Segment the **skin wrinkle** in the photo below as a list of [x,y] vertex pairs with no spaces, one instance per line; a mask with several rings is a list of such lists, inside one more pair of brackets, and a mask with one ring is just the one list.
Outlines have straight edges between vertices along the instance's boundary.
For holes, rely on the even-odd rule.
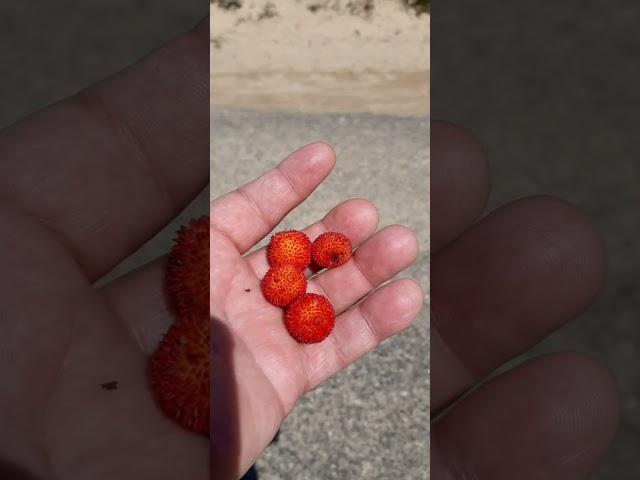
[[[366,291],[369,292],[379,285],[379,283],[371,281],[359,265],[361,261],[358,252],[362,248],[361,244],[357,249],[355,249],[352,256],[353,264],[356,268],[356,271],[364,282]],[[326,279],[322,274],[328,270],[324,270],[315,274],[313,285],[317,285],[322,291],[325,296],[328,296],[323,284]],[[386,229],[395,227],[398,225],[392,225],[373,234],[370,238],[374,238],[376,234],[385,231]],[[353,302],[351,303],[356,303],[367,295],[365,294]],[[347,309],[340,309],[340,314]],[[381,276],[386,277],[386,274]]]
[[[367,292],[371,291],[376,285],[368,279],[366,275],[362,270],[358,262],[358,258],[357,254],[358,250],[355,250],[352,257],[353,261],[353,265],[356,267],[356,271],[362,279],[366,288]],[[322,275],[320,275],[313,284],[319,285],[325,293],[325,296],[327,296],[323,286]],[[342,312],[347,309],[341,309],[340,312]],[[359,299],[364,298],[363,296],[360,296]]]
[[[47,421],[49,416],[50,400],[53,395],[57,381],[62,375],[68,354],[77,330],[77,324],[80,296],[82,292],[69,296],[69,313],[68,318],[73,319],[69,329],[68,340],[65,344],[56,363],[58,365],[49,383],[50,387],[42,398],[43,408],[40,415],[36,415],[35,423],[36,429],[41,435],[39,437],[42,441],[38,442],[45,464],[45,468],[57,477],[54,472],[50,453],[46,443]],[[41,229],[48,234],[41,237],[47,240],[58,247],[60,251],[66,253],[68,260],[75,261],[65,248],[62,238],[45,225],[20,209],[10,209],[12,213],[25,219],[27,223],[39,230]],[[80,265],[76,265],[79,271],[81,271]]]
[[462,356],[454,349],[450,345],[439,332],[442,330],[439,327],[440,322],[439,318],[446,316],[448,322],[452,322],[453,320],[452,316],[444,314],[444,308],[440,308],[434,301],[432,296],[431,301],[431,314],[430,314],[432,329],[437,332],[442,344],[445,348],[447,352],[451,353],[460,363],[464,369],[473,374],[476,378],[483,376],[468,365],[467,365]]
[[[213,227],[210,219],[210,243],[212,235],[216,233],[220,235],[226,239],[231,245],[234,245],[233,239],[224,231]],[[233,285],[233,281],[236,275],[235,273],[234,274],[230,281],[229,281],[227,289],[223,293],[222,298],[227,299],[229,291]],[[211,299],[216,297],[210,293],[210,302],[216,306],[221,310],[223,310],[221,306],[217,305],[214,300]],[[241,260],[242,262],[242,258],[236,258],[234,261],[236,267]],[[234,268],[234,272],[236,272],[240,269]],[[211,287],[211,278],[210,280],[210,289]],[[210,255],[210,263],[211,261],[211,253]],[[225,310],[227,307],[225,304]]]
[[[270,224],[269,220],[267,219],[265,214],[258,204],[256,200],[246,190],[244,186],[235,191],[235,193],[239,194],[244,201],[247,206],[254,212],[256,217],[260,220],[264,229],[268,229]],[[234,243],[240,252],[245,249],[242,245]]]
[[[268,375],[262,363],[255,359],[253,354],[251,360],[257,367],[262,374],[268,381],[270,387],[278,400],[278,404],[281,415],[283,418],[288,415],[295,405],[295,403],[288,407],[285,399],[281,396],[280,391],[276,388],[270,375]],[[251,352],[251,350],[247,348],[243,341],[241,337],[237,337],[243,344],[247,350],[247,351]],[[305,381],[298,383],[304,385]],[[299,397],[302,393],[300,391]]]
[[[520,399],[516,406],[517,413],[501,410],[501,403],[489,403],[493,397],[488,392],[492,390],[504,402],[502,395],[508,391],[508,384],[523,387],[522,375],[528,369],[529,379],[535,390],[523,393],[528,398],[527,394],[541,397],[543,401],[534,399],[533,413],[537,426],[535,430],[525,429],[525,440],[537,440],[543,435],[550,439],[560,438],[566,441],[577,440],[577,450],[569,443],[559,444],[554,451],[546,451],[546,463],[531,463],[530,458],[526,465],[530,471],[519,474],[523,478],[565,478],[568,472],[583,472],[585,465],[592,468],[594,460],[602,453],[603,440],[601,428],[607,423],[608,412],[612,405],[608,398],[614,391],[603,388],[601,381],[612,382],[609,372],[587,357],[565,352],[546,355],[525,363],[516,369],[526,369],[519,372],[512,370],[494,379],[479,390],[476,404],[473,397],[467,398],[462,409],[463,418],[470,420],[475,431],[484,428],[488,435],[499,436],[500,430],[487,423],[484,414],[511,425],[527,412],[527,400]],[[444,451],[457,448],[457,441],[464,437],[464,427],[452,414],[451,424],[438,432],[439,445]],[[489,448],[491,463],[480,461],[480,465],[493,471],[500,466],[501,451]],[[473,445],[463,441],[467,458],[474,458]],[[610,439],[611,431],[604,433],[605,444]],[[460,464],[465,458],[453,456]],[[597,370],[584,370],[588,364]],[[585,396],[594,400],[584,402]],[[501,468],[502,478],[507,472]],[[482,410],[482,405],[488,406],[486,410]]]
[[[69,316],[73,319],[69,333],[68,342],[66,342],[56,375],[55,379],[51,383],[51,387],[48,394],[45,398],[45,407],[41,418],[42,446],[43,454],[54,480],[61,478],[59,473],[53,461],[53,457],[47,446],[49,444],[47,436],[48,426],[48,421],[50,414],[50,409],[53,404],[52,400],[56,385],[63,376],[63,372],[73,343],[77,335],[78,327],[78,322],[79,302],[77,299],[76,302],[72,302],[72,311],[76,313]],[[107,306],[109,307],[108,301]]]
[[[257,217],[262,221],[264,231],[268,231],[272,230],[271,225],[273,221],[269,219],[252,193],[248,190],[247,185],[245,185],[234,191],[239,193],[252,210],[257,214]],[[276,174],[279,180],[284,180],[284,184],[287,185],[288,194],[292,194],[292,202],[296,204],[301,203],[305,197],[298,193],[291,178],[285,172],[281,165],[278,165],[275,169],[269,172],[258,180],[265,182],[273,181],[267,177],[273,172]],[[247,248],[243,245],[233,242],[241,253]]]
[[457,444],[451,442],[447,444],[445,449],[447,453],[444,457],[445,459],[445,464],[452,476],[452,480],[480,480],[480,478],[474,471],[474,470],[466,458],[460,452],[461,450]]
[[147,172],[147,176],[153,179],[157,196],[153,196],[155,201],[157,199],[165,202],[168,207],[168,211],[175,212],[177,203],[173,198],[166,184],[161,178],[156,169],[152,168],[149,155],[136,131],[128,122],[126,116],[113,111],[101,97],[99,91],[87,88],[74,97],[78,104],[100,123],[105,128],[106,134],[109,138],[116,139],[122,153],[125,157],[135,160]]
[[381,339],[371,320],[370,312],[366,309],[364,303],[359,303],[356,308],[358,309],[371,336],[374,340],[374,345],[380,344]]
[[[319,273],[312,279],[310,279],[309,283],[317,288],[321,293],[324,297],[330,298],[327,292],[322,284],[322,279],[323,277],[321,273]],[[358,273],[364,280],[367,287],[367,293],[376,286],[371,284],[355,262],[355,256],[354,259],[354,264]],[[335,310],[336,315],[340,314],[349,309],[349,305]],[[350,302],[351,304],[356,303],[361,299],[367,294],[360,296],[354,302]]]
[[298,192],[296,186],[291,178],[282,167],[282,165],[278,165],[275,169],[287,183],[291,191],[296,197],[296,202],[299,203],[303,201],[305,197]]
[[[262,374],[268,381],[270,387],[278,400],[278,406],[282,416],[286,416],[290,410],[286,408],[284,399],[281,396],[279,391],[275,387],[270,377],[266,373],[263,367],[260,363],[256,361],[255,356],[251,355],[251,360],[253,364],[257,367]],[[242,347],[248,352],[252,351],[246,346],[242,337],[238,335],[234,335],[235,342],[241,342]],[[233,327],[230,323],[225,321],[224,323],[227,328],[233,329]]]
[[[364,282],[366,292],[371,292],[375,288],[381,284],[378,282],[374,282],[368,278],[360,266],[361,258],[358,254],[358,252],[362,247],[361,245],[354,253],[352,258],[357,272]],[[323,284],[323,271],[317,273],[310,284],[318,287],[318,289],[322,291],[324,295],[328,297],[326,290]],[[354,301],[351,304],[358,302],[367,296],[366,293],[360,296]],[[378,233],[382,232],[390,228],[400,227],[396,225],[393,225],[377,232]],[[336,313],[341,313],[350,307],[345,308],[340,308],[336,310]],[[412,236],[414,236],[408,230],[406,231]],[[387,277],[387,275],[380,275],[380,277]],[[369,238],[374,238],[375,234],[374,235]]]
[[[280,409],[284,416],[288,414],[290,410],[285,407],[285,402],[280,393],[275,387],[270,376],[267,375],[263,365],[256,361],[255,357],[253,355],[251,359],[262,374],[268,381],[270,387],[273,391],[278,399]],[[234,334],[234,338],[241,342],[244,347],[247,351],[250,351],[242,339],[241,335],[239,335],[232,324],[227,322],[223,322]],[[234,283],[237,273],[235,273],[228,285],[229,285],[229,290]],[[233,244],[232,240],[225,233],[218,230],[221,233]],[[224,293],[223,298],[228,298],[228,290]],[[243,257],[237,257],[239,262],[243,261]],[[238,272],[239,268],[234,270]]]
[[339,368],[343,368],[344,366],[348,365],[348,360],[344,352],[340,343],[336,337],[333,332],[328,337],[334,347],[333,351],[335,352],[335,357],[337,361]]

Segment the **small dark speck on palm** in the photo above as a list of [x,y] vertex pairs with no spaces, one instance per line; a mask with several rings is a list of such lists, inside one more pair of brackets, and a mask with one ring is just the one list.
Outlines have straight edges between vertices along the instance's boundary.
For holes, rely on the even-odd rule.
[[250,288],[246,288],[248,289],[243,290],[248,293],[252,291],[251,290]]
[[102,383],[101,386],[104,390],[117,390],[119,382],[117,381],[112,381],[110,382]]

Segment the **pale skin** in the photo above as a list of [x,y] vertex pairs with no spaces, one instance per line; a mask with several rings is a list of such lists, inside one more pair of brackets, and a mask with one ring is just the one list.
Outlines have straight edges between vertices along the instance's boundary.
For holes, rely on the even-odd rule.
[[[98,290],[91,285],[163,227],[207,185],[209,147],[208,106],[208,26],[206,21],[201,28],[177,39],[124,72],[29,117],[0,133],[0,263],[3,273],[0,279],[0,380],[0,478],[82,480],[208,478],[208,438],[184,430],[160,412],[151,395],[146,377],[147,358],[172,321],[163,296],[164,260],[159,260]],[[101,384],[118,381],[118,389],[106,391]]]
[[272,439],[284,418],[303,394],[377,346],[382,341],[408,327],[421,309],[424,295],[419,285],[411,279],[399,279],[378,287],[414,262],[418,251],[416,236],[405,227],[394,225],[378,230],[378,216],[375,206],[365,200],[353,199],[337,205],[321,220],[303,229],[312,240],[325,231],[339,231],[351,238],[357,249],[351,260],[341,267],[322,272],[309,280],[308,291],[326,295],[337,312],[336,327],[325,341],[312,345],[301,345],[288,335],[282,321],[282,310],[266,302],[260,291],[260,280],[268,268],[265,251],[261,249],[249,255],[243,255],[274,228],[288,212],[300,204],[322,181],[334,167],[336,157],[329,145],[313,144],[298,150],[257,180],[214,201],[211,210],[211,280],[213,367],[212,373],[213,421],[212,454],[213,478],[235,478],[246,471]]
[[589,480],[615,436],[620,408],[619,394],[612,375],[601,363],[575,352],[554,353],[530,360],[489,382],[455,405],[454,401],[503,364],[525,352],[551,332],[573,320],[594,301],[602,285],[606,265],[602,239],[585,214],[567,202],[547,196],[528,197],[507,204],[482,217],[490,188],[488,163],[480,141],[462,129],[450,124],[434,122],[431,147],[432,158],[431,375],[432,396],[431,473],[434,479],[510,480],[514,479]]

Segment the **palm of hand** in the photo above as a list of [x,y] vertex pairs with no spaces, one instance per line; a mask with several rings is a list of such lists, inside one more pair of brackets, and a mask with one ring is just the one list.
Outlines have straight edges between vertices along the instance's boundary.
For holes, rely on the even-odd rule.
[[[147,387],[146,360],[172,319],[163,302],[163,261],[156,262],[98,290],[91,285],[150,238],[190,202],[208,183],[209,134],[207,89],[200,88],[209,73],[209,23],[207,18],[199,27],[173,41],[135,65],[0,132],[0,146],[3,174],[0,179],[3,201],[0,207],[0,262],[4,274],[0,279],[0,322],[0,378],[4,379],[0,396],[0,478],[10,477],[11,464],[22,465],[41,478],[97,479],[162,478],[207,478],[207,438],[187,432],[165,417],[155,405]],[[100,384],[118,381],[118,390],[104,390]],[[163,71],[152,83],[147,81],[151,72]]]
[[[47,478],[92,479],[123,478],[176,478],[188,472],[192,478],[205,478],[208,467],[206,460],[207,440],[184,430],[165,417],[155,405],[149,389],[146,374],[147,356],[170,321],[167,312],[153,317],[132,307],[141,298],[152,296],[157,299],[162,283],[162,266],[158,264],[97,292],[71,256],[47,230],[18,215],[5,214],[2,222],[3,262],[13,276],[2,280],[4,319],[2,354],[12,361],[3,362],[2,429],[3,451],[17,463],[29,465],[34,474]],[[117,390],[101,388],[102,383],[118,381]]]
[[359,247],[351,260],[341,267],[323,272],[309,280],[307,291],[327,295],[337,312],[336,328],[324,342],[302,346],[289,336],[282,322],[282,310],[266,302],[260,290],[260,280],[268,268],[264,249],[244,254],[270,232],[290,210],[302,202],[330,171],[335,161],[333,153],[326,145],[312,144],[294,153],[274,169],[255,181],[214,201],[211,207],[211,244],[212,360],[212,443],[213,465],[221,478],[242,474],[271,440],[285,416],[289,413],[300,396],[374,347],[382,340],[408,326],[420,310],[423,296],[420,287],[412,280],[399,280],[379,288],[375,288],[409,265],[416,258],[417,246],[414,235],[404,227],[391,226],[376,233],[378,217],[374,206],[363,200],[349,200],[335,207],[323,219],[304,230],[312,240],[325,231],[339,231],[346,234]]

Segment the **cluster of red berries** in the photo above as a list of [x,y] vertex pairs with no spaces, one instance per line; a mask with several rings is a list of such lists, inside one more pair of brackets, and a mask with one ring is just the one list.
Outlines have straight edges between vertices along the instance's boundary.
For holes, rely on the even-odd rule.
[[333,307],[327,298],[321,295],[306,292],[307,286],[305,271],[310,265],[318,269],[339,267],[348,261],[352,254],[352,243],[345,235],[335,232],[328,232],[321,235],[312,243],[304,232],[292,230],[274,234],[267,248],[267,257],[270,268],[262,280],[261,285],[264,298],[274,305],[285,309],[284,322],[289,334],[300,343],[317,343],[325,339],[331,332],[335,324],[335,313]]
[[[184,427],[196,432],[208,435],[210,414],[209,351],[209,216],[194,220],[186,227],[179,230],[167,262],[166,279],[167,291],[175,319],[149,360],[149,377],[152,390],[159,406],[164,413]],[[303,232],[289,231],[273,235],[267,251],[270,269],[262,280],[262,288],[265,298],[273,304],[286,309],[284,317],[287,330],[300,343],[318,343],[330,334],[335,323],[334,309],[326,297],[306,292],[307,282],[304,271],[311,266],[318,269],[337,267],[347,262],[351,256],[351,240],[339,233],[331,232],[323,234],[312,243]]]
[[210,413],[209,370],[210,363],[209,348],[209,216],[194,220],[186,227],[179,230],[167,262],[166,279],[167,292],[176,321],[172,324],[149,360],[149,375],[151,387],[159,406],[165,414],[186,428],[199,433],[208,434]]

